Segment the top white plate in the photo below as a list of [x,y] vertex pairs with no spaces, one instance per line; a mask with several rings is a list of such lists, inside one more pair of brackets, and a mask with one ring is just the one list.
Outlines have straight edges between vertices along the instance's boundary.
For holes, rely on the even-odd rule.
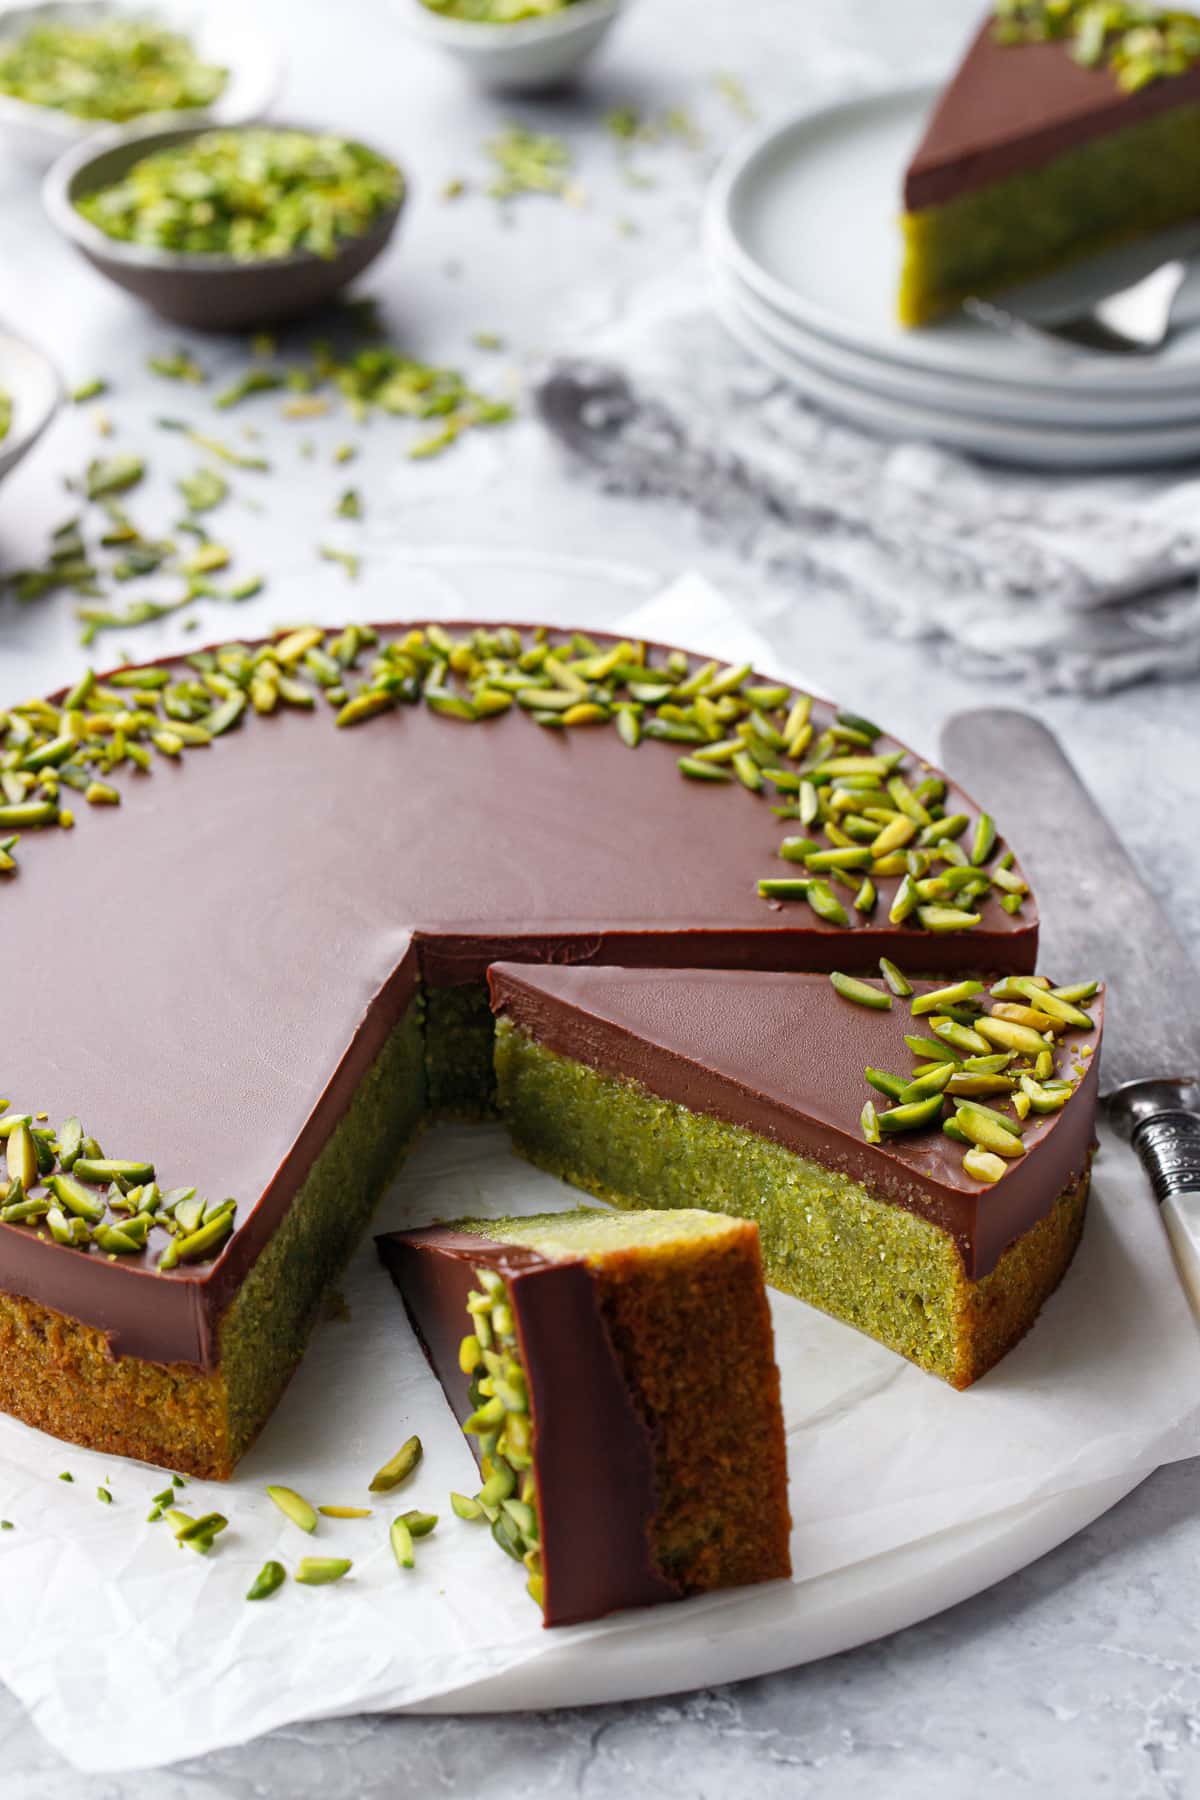
[[[995,331],[960,313],[917,331],[904,330],[894,317],[900,260],[900,178],[937,90],[924,83],[872,94],[797,114],[761,129],[736,149],[717,174],[707,203],[705,229],[710,254],[775,309],[828,339],[907,367],[998,383],[1060,388],[1065,392],[1200,388],[1200,264],[1192,269],[1176,314],[1181,322],[1162,351],[1150,357],[1109,357],[1058,350]],[[1167,249],[1195,249],[1200,237],[1191,227],[1186,233],[1113,253],[1021,291],[1044,318],[1063,317],[1155,266]]]

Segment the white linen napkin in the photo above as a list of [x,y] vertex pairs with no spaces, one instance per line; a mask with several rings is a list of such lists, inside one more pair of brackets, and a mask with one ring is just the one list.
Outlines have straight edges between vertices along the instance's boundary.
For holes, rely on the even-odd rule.
[[966,673],[1097,695],[1147,679],[1183,680],[1200,672],[1200,483],[1194,472],[1081,478],[1002,470],[925,445],[880,440],[815,408],[732,343],[704,299],[705,273],[698,261],[643,289],[594,340],[548,363],[536,385],[541,416],[560,441],[609,491],[678,501],[764,566],[785,568],[837,587],[864,605],[888,633],[938,644]]

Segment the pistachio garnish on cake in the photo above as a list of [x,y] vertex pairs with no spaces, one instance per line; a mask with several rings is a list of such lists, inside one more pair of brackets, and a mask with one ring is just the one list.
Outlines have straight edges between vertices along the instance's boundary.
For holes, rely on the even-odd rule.
[[1200,20],[1191,10],[1105,0],[996,0],[940,98],[904,176],[903,225],[905,251],[899,305],[902,323],[918,326],[961,303],[1046,274],[1114,246],[1190,221],[1200,210]]
[[499,1548],[526,1570],[527,1587],[549,1626],[577,1622],[620,1609],[789,1575],[785,1448],[779,1386],[756,1227],[697,1210],[626,1215],[583,1209],[525,1218],[465,1219],[376,1239],[428,1358],[481,1464],[479,1493],[452,1497],[457,1516],[486,1522]]
[[189,1186],[160,1189],[152,1162],[104,1157],[95,1139],[84,1135],[79,1119],[70,1115],[57,1131],[45,1122],[47,1116],[9,1110],[0,1117],[0,1142],[5,1146],[7,1179],[0,1179],[0,1223],[24,1226],[64,1247],[98,1251],[110,1259],[147,1252],[151,1232],[167,1234],[155,1240],[157,1269],[165,1272],[180,1263],[213,1258],[234,1227],[237,1203],[232,1197],[211,1203]]

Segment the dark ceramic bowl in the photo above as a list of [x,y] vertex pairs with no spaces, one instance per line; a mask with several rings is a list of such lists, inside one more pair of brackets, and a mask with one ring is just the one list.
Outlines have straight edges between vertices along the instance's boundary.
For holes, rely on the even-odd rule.
[[[321,308],[374,261],[390,241],[403,207],[406,192],[363,234],[349,240],[329,258],[304,251],[285,258],[243,262],[225,256],[174,252],[122,242],[108,236],[79,213],[75,201],[94,190],[112,183],[145,155],[180,144],[216,127],[209,118],[167,125],[161,118],[132,132],[122,129],[97,134],[57,159],[43,182],[43,203],[53,224],[96,269],[170,321],[198,330],[233,331],[263,326]],[[273,129],[312,129],[273,122]]]

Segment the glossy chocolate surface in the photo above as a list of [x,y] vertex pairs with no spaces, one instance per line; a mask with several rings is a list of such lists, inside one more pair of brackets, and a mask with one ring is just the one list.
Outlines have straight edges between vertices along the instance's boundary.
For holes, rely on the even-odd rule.
[[1071,54],[1069,41],[1004,46],[995,40],[991,10],[936,107],[905,175],[904,204],[907,211],[922,210],[1020,172],[1039,167],[1068,150],[1178,106],[1200,102],[1200,66],[1127,95],[1120,89],[1112,69],[1080,65]]
[[[1094,1138],[1102,1004],[1093,1002],[1096,1032],[1068,1032],[1060,1041],[1068,1051],[1092,1045],[1085,1078],[1059,1113],[1029,1119],[1024,1137],[1026,1151],[995,1185],[971,1180],[962,1167],[962,1147],[934,1128],[871,1144],[864,1140],[859,1115],[866,1099],[888,1104],[863,1078],[867,1065],[906,1077],[916,1062],[904,1034],[929,1035],[927,1024],[898,999],[888,1013],[843,1000],[824,976],[736,971],[542,969],[499,964],[489,973],[494,1006],[550,1049],[608,1073],[630,1078],[660,1097],[757,1133],[860,1183],[874,1194],[928,1218],[955,1237],[969,1278],[978,1279],[993,1269],[1006,1246],[1044,1215],[1087,1164]],[[916,982],[918,993],[938,983]]]
[[[410,706],[342,731],[321,702],[315,714],[283,707],[153,770],[120,778],[120,808],[77,807],[77,828],[26,834],[18,874],[3,880],[5,1093],[19,1109],[79,1116],[109,1156],[152,1159],[161,1186],[194,1185],[210,1199],[237,1198],[237,1227],[216,1262],[157,1273],[160,1232],[147,1253],[115,1260],[60,1246],[26,1226],[0,1225],[0,1285],[108,1332],[113,1353],[213,1366],[218,1321],[421,980],[441,986],[480,981],[493,960],[755,968],[874,969],[880,954],[947,973],[965,966],[1031,970],[1037,949],[1036,906],[1013,919],[988,899],[979,929],[945,938],[886,922],[894,880],[883,881],[875,925],[855,914],[850,930],[823,924],[805,904],[766,904],[755,892],[759,876],[792,872],[776,855],[787,827],[739,783],[716,787],[683,779],[672,743],[626,748],[613,730],[544,731],[518,712],[471,725]],[[978,816],[974,803],[951,787],[946,808]],[[816,702],[818,730],[833,710]]]
[[549,1259],[534,1251],[443,1225],[377,1237],[378,1250],[402,1295],[415,1330],[459,1423],[471,1412],[467,1381],[458,1364],[459,1345],[471,1326],[465,1303],[478,1267],[497,1270],[507,1283],[530,1394],[544,1585],[544,1623],[565,1624],[678,1597],[681,1591],[653,1566],[649,1536],[656,1508],[651,1438],[630,1397],[601,1312],[596,1280],[583,1259]]

